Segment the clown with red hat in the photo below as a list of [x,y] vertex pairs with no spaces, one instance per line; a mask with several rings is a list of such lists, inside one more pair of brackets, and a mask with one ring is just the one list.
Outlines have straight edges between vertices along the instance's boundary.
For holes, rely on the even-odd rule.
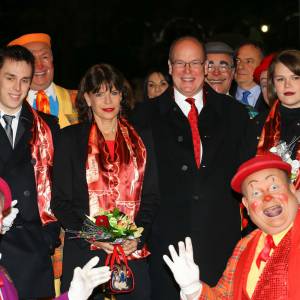
[[181,289],[181,298],[189,300],[208,299],[247,300],[245,299],[260,300],[286,299],[293,300],[300,299],[299,279],[298,275],[300,268],[300,215],[295,186],[290,182],[291,165],[282,160],[280,156],[270,153],[266,153],[256,156],[241,165],[231,181],[232,189],[243,195],[243,202],[252,221],[256,224],[258,228],[240,241],[236,246],[221,279],[213,289],[199,279],[199,267],[194,263],[191,239],[186,237],[185,242],[178,242],[179,252],[177,253],[173,245],[169,246],[170,256],[165,255],[164,260],[171,270]]

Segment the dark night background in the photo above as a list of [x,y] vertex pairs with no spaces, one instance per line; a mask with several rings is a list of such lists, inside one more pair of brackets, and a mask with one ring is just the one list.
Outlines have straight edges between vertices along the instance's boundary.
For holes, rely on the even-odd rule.
[[[92,0],[56,0],[48,1],[26,0],[0,0],[1,46],[24,33],[39,32],[45,32],[51,35],[55,66],[55,82],[67,88],[76,88],[80,78],[88,67],[98,62],[107,62],[117,66],[129,80],[139,77],[143,77],[150,67],[160,65],[166,66],[168,48],[171,41],[182,34],[193,34],[205,40],[223,40],[235,48],[242,40],[250,38],[262,42],[267,53],[273,51],[284,48],[299,48],[299,0],[275,0],[225,1],[181,0],[150,1]],[[260,31],[260,24],[270,24],[270,30],[267,34]]]

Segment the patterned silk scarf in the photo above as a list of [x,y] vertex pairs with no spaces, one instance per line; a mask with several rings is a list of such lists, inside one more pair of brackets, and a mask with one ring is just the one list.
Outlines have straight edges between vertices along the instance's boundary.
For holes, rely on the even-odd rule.
[[115,142],[115,147],[114,160],[110,157],[108,148],[103,136],[95,123],[92,124],[89,137],[88,146],[88,156],[86,164],[86,176],[88,185],[89,199],[90,215],[94,216],[98,214],[100,209],[110,210],[116,207],[129,216],[132,221],[133,221],[140,207],[141,196],[146,160],[146,149],[141,139],[134,129],[122,117],[118,121],[118,127]]
[[[280,105],[280,101],[276,100],[270,111],[268,116],[265,122],[259,141],[257,150],[257,154],[262,154],[270,150],[272,147],[277,145],[280,140],[281,118],[279,109]],[[298,176],[294,182],[296,189],[300,189],[300,172],[298,172]],[[296,158],[300,162],[300,142],[297,143]]]
[[[88,155],[86,165],[86,177],[88,186],[90,215],[94,216],[98,214],[101,208],[105,210],[111,210],[116,207],[128,216],[133,222],[140,206],[142,189],[146,162],[146,149],[141,139],[134,129],[129,125],[125,119],[121,118],[118,121],[118,127],[115,140],[114,151],[114,159],[110,157],[108,147],[102,134],[95,123],[92,124],[89,136],[88,145]],[[149,252],[144,248],[135,252],[127,259],[137,259],[149,255]]]
[[32,157],[35,161],[34,170],[36,185],[38,205],[39,212],[41,220],[43,225],[56,221],[56,219],[52,213],[50,208],[51,194],[51,186],[50,171],[53,165],[53,157],[54,149],[53,145],[52,136],[50,129],[44,120],[39,116],[37,112],[28,105],[33,115],[32,139],[30,142],[32,154]]

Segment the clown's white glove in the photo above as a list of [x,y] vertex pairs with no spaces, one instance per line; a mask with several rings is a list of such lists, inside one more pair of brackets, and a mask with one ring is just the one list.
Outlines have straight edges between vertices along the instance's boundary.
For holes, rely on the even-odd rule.
[[10,211],[3,219],[3,223],[2,227],[1,234],[5,234],[11,227],[16,217],[19,212],[18,208],[13,207],[17,204],[18,201],[17,200],[13,200],[11,203],[11,206]]
[[180,287],[183,294],[188,295],[198,292],[200,294],[202,289],[202,285],[200,281],[200,275],[199,268],[194,262],[193,255],[193,251],[191,239],[188,236],[185,240],[185,244],[181,241],[178,243],[179,253],[178,255],[173,245],[169,245],[169,249],[172,260],[166,255],[163,256],[163,258],[166,263],[171,270],[177,283]]
[[83,268],[79,267],[75,268],[68,295],[69,300],[86,300],[92,293],[93,289],[101,284],[106,282],[110,279],[111,273],[108,266],[93,268],[99,263],[99,257],[94,257],[90,260],[89,260]]

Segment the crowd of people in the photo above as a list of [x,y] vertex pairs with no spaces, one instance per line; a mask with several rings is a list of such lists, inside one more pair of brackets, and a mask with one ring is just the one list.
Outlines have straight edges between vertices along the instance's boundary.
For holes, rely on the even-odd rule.
[[[300,196],[300,51],[290,49],[265,56],[262,48],[251,40],[234,49],[222,41],[203,43],[193,36],[184,36],[177,39],[170,46],[167,72],[162,68],[152,68],[145,77],[143,99],[134,104],[132,87],[120,71],[110,64],[102,63],[91,66],[83,76],[76,91],[64,89],[53,82],[54,70],[50,36],[44,33],[30,33],[17,38],[0,50],[0,206],[3,212],[0,247],[2,271],[0,277],[11,278],[0,287],[2,299],[44,300],[59,297],[63,299],[153,299],[296,299],[300,292],[295,279],[300,257],[297,225]],[[87,216],[94,217],[102,210],[118,209],[144,230],[141,238],[122,241],[122,248],[134,275],[134,288],[128,292],[112,295],[100,285],[110,280],[111,274],[108,267],[104,267],[106,258],[116,250],[116,246],[110,242],[72,238],[71,232],[80,231]],[[171,246],[185,238],[185,243],[179,242],[179,253]],[[13,294],[14,299],[5,295],[5,285]],[[169,246],[171,257],[165,256]],[[263,263],[256,263],[261,255]]]

